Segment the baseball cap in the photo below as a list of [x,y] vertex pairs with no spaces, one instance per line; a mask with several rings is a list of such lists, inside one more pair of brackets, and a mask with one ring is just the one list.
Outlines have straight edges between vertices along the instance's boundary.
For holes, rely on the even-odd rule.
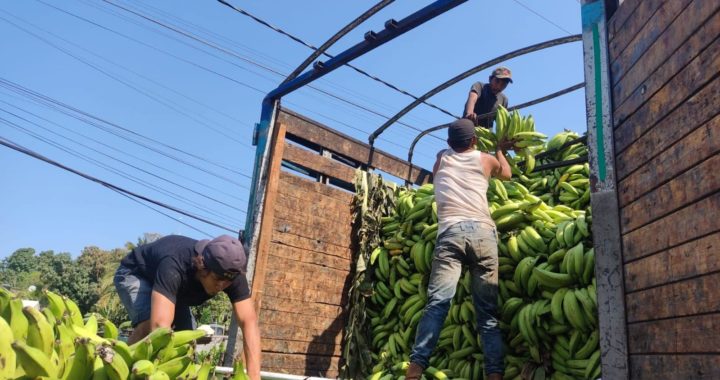
[[475,136],[475,127],[472,121],[465,119],[458,119],[450,124],[448,130],[448,141],[461,142],[469,139]]
[[241,241],[228,235],[222,235],[211,240],[206,239],[198,241],[195,245],[195,251],[202,256],[205,267],[216,274],[228,280],[232,280],[239,274],[244,272],[246,268],[247,260],[244,248]]
[[493,71],[492,76],[493,76],[497,78],[504,79],[508,79],[511,84],[513,81],[511,76],[511,72],[508,68],[504,67],[498,67]]

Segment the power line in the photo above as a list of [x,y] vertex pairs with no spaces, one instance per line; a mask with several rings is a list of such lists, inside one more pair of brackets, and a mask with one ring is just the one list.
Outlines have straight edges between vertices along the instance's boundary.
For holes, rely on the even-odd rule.
[[[151,49],[165,54],[196,67],[253,90],[263,95],[268,92],[225,75],[217,71],[198,64],[139,40],[75,14],[46,3],[41,0],[35,0],[50,7],[102,29],[142,45]],[[284,77],[284,74],[269,67],[258,63],[248,58],[241,56],[234,52],[193,36],[188,33],[166,25],[147,16],[139,15],[139,16],[173,31],[179,34],[186,36],[239,59],[257,66],[274,74]],[[309,84],[308,87],[332,97],[342,102],[361,109],[387,119],[387,116],[363,106],[316,87]],[[209,52],[167,35],[160,33],[171,39],[237,67],[255,74],[254,72]],[[117,14],[113,13],[111,14],[145,28],[146,27]],[[421,130],[403,122],[397,122],[419,132]],[[366,135],[366,131],[354,127],[350,127]],[[398,145],[390,140],[382,139],[391,144]],[[319,114],[328,119],[332,120],[332,118],[325,115]],[[138,13],[128,10],[128,12],[136,14]],[[149,29],[154,32],[158,32],[157,30]],[[433,135],[433,137],[443,140]]]
[[[42,37],[0,16],[0,19],[31,35],[36,38],[71,57],[84,64],[96,70],[106,76],[134,90],[159,103],[223,136],[237,143],[249,148],[250,146],[244,142],[225,132],[203,121],[184,111],[177,105],[174,106],[172,101],[162,100],[158,97],[139,87],[80,57]],[[94,53],[90,52],[82,47],[72,42],[51,33],[21,18],[6,12],[4,12],[33,27],[65,42],[107,61],[107,60]]]
[[[196,208],[221,218],[225,217],[224,216],[205,207],[187,198],[170,191],[158,188],[146,183],[139,178],[108,165],[56,142],[50,140],[30,130],[10,121],[0,117],[0,123],[7,125],[45,143],[76,157],[109,171],[139,185],[158,192],[181,202],[184,202]],[[237,221],[230,221],[233,223],[242,224]]]
[[[152,172],[132,164],[118,157],[110,155],[106,153],[70,138],[23,117],[0,107],[0,111],[4,112],[28,123],[74,143],[110,159],[121,163],[132,168],[142,172],[152,177],[181,188],[196,195],[224,206],[246,214],[246,210],[234,206],[202,193]],[[229,217],[226,214],[222,216]],[[4,120],[1,117],[0,120]]]
[[534,14],[563,31],[569,35],[572,35],[573,33],[562,27],[556,23],[542,15],[518,0],[512,0],[516,3]]
[[[3,100],[0,100],[0,102],[5,104],[18,110],[55,126],[69,132],[82,137],[104,147],[132,158],[154,167],[172,174],[192,183],[217,192],[242,202],[247,202],[247,199],[243,199],[219,189],[218,189],[174,171],[163,166],[158,165],[150,161],[132,154],[126,151],[121,150],[113,146],[64,126],[30,111],[19,107]],[[27,101],[27,100],[16,97],[10,94],[5,94],[16,99],[16,100]]]
[[112,184],[69,167],[46,157],[32,150],[23,147],[6,138],[0,136],[0,144],[29,156],[35,158],[72,173],[110,189],[124,193],[134,197],[156,205],[173,211],[199,221],[236,234],[238,231],[205,219],[196,215],[175,207],[133,192]]
[[[31,99],[36,102],[50,108],[95,127],[101,129],[122,139],[132,142],[156,153],[194,168],[200,171],[238,186],[245,189],[250,189],[245,185],[224,176],[162,151],[158,149],[123,135],[112,129],[118,129],[131,135],[136,136],[153,143],[196,159],[222,168],[245,177],[251,178],[243,173],[237,172],[232,169],[204,158],[146,136],[112,122],[103,119],[99,117],[24,87],[13,82],[0,77],[0,86],[21,95]],[[88,120],[78,115],[80,115],[93,120]],[[108,129],[105,125],[112,127]]]
[[[216,0],[241,14],[248,17],[266,27],[289,38],[298,43],[315,51],[319,50],[318,48],[287,32],[277,27],[276,27],[254,15],[223,0]],[[344,64],[359,73],[392,89],[416,100],[418,99],[418,97],[376,76],[372,75],[361,69],[349,63]],[[426,101],[421,102],[447,115],[457,119],[461,116],[457,116],[446,110]],[[335,56],[324,52],[323,55],[332,59]],[[111,3],[107,0],[103,0],[106,2]]]
[[[236,53],[211,42],[209,42],[190,33],[157,20],[140,12],[119,5],[107,0],[103,0],[104,2],[156,24],[162,27],[166,28],[198,42],[219,50],[225,53],[269,71],[280,76],[285,77],[285,75],[273,69],[249,59],[241,56]],[[313,85],[306,86],[342,102],[376,115],[385,119],[389,119],[390,117],[372,109],[319,88]],[[417,97],[398,88],[378,78],[379,81],[396,90],[417,100]],[[421,132],[423,130],[404,122],[398,121],[398,123],[414,130]],[[438,109],[452,117],[459,118],[459,117],[440,108],[429,103],[423,102],[424,103]],[[373,79],[376,78],[349,64],[345,64],[354,69]],[[298,38],[297,41],[312,49],[316,50],[318,49],[303,42]],[[433,135],[431,136],[443,141],[445,140],[441,138]],[[326,53],[323,54],[332,58],[333,56]],[[290,38],[297,39],[294,36]]]

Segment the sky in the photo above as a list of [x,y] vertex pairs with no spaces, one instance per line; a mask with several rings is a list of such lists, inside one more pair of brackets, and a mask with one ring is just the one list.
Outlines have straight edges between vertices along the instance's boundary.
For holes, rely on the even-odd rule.
[[[0,8],[0,140],[16,144],[92,177],[213,222],[214,226],[123,194],[65,170],[0,145],[0,258],[26,247],[78,255],[85,246],[115,249],[148,233],[179,234],[201,239],[244,228],[255,150],[251,143],[253,125],[260,119],[261,100],[310,54],[312,50],[216,1],[28,0],[3,2]],[[473,0],[465,3],[352,61],[353,65],[412,94],[418,96],[474,66],[517,49],[556,38],[581,33],[579,0]],[[282,105],[364,142],[373,131],[414,100],[344,66],[281,100]],[[377,1],[253,1],[227,0],[235,6],[313,46],[318,46],[373,5]],[[583,81],[582,44],[576,42],[518,57],[502,63],[512,70],[514,82],[505,91],[511,105],[524,103]],[[520,111],[535,116],[536,129],[550,136],[566,128],[581,133],[586,130],[584,93],[582,89]],[[392,126],[376,142],[376,147],[405,159],[411,142],[420,131],[452,120],[449,116],[422,104]],[[400,20],[433,1],[395,1],[328,49],[333,56],[360,42],[366,30],[381,31],[387,19]],[[490,68],[460,82],[431,98],[430,102],[454,114],[461,114],[471,84],[488,79]],[[440,138],[426,137],[415,147],[414,163],[430,169],[435,153],[446,146],[442,132]]]

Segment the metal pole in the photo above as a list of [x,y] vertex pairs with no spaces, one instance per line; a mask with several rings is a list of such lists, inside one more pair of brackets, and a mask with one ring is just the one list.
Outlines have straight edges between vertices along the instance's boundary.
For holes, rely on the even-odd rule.
[[609,77],[607,39],[606,13],[604,0],[583,0],[581,8],[586,92],[586,103],[591,190],[591,202],[593,213],[592,231],[596,256],[595,268],[597,287],[602,374],[602,378],[624,380],[629,378],[627,338],[621,235],[617,191],[611,110],[612,103]]
[[462,73],[429,91],[411,103],[382,125],[369,136],[369,143],[372,147],[376,138],[386,129],[415,107],[429,98],[458,82],[482,70],[512,58],[547,48],[567,43],[581,41],[581,35],[573,35],[543,42],[520,49],[511,52],[500,56],[481,64]]

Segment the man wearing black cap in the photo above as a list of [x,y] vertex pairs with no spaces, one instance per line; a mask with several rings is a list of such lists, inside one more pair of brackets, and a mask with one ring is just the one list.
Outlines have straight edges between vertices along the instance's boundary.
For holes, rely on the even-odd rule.
[[481,126],[490,129],[492,128],[494,117],[479,118],[479,116],[485,114],[496,111],[499,106],[508,107],[508,98],[502,93],[508,84],[513,82],[510,70],[505,67],[497,67],[490,76],[488,85],[478,82],[473,84],[469,93],[464,110],[464,117],[474,122],[476,126]]
[[505,146],[500,146],[494,156],[475,150],[476,140],[473,123],[467,119],[460,119],[450,125],[448,131],[448,142],[450,149],[439,151],[433,171],[438,218],[438,232],[428,287],[428,300],[418,327],[405,380],[416,380],[420,378],[436,345],[460,276],[463,264],[468,265],[472,280],[471,291],[476,317],[477,330],[482,336],[485,371],[489,380],[501,380],[504,369],[501,334],[499,329],[497,316],[498,270],[497,237],[495,226],[490,214],[486,195],[489,179],[494,176],[507,181],[511,176],[511,169],[505,157]]
[[124,258],[114,277],[114,283],[123,304],[128,312],[134,329],[127,343],[133,344],[158,327],[170,327],[176,330],[194,329],[197,325],[189,307],[199,305],[222,291],[228,295],[245,341],[244,348],[248,373],[253,380],[260,380],[260,336],[257,317],[246,278],[246,255],[242,244],[238,239],[225,235],[209,240],[195,240],[184,236],[170,235],[148,244],[137,247]]

